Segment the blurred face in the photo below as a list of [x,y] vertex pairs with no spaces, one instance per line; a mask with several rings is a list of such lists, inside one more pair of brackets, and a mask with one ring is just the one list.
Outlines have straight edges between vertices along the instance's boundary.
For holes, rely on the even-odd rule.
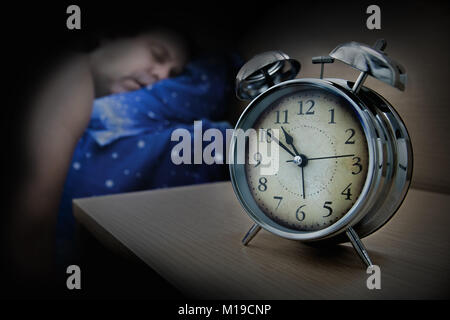
[[91,54],[90,59],[93,73],[97,96],[101,96],[116,93],[132,91],[151,85],[160,80],[175,76],[181,73],[187,61],[187,51],[182,40],[175,35],[170,33],[158,32],[149,32],[130,38],[113,41],[102,46]]

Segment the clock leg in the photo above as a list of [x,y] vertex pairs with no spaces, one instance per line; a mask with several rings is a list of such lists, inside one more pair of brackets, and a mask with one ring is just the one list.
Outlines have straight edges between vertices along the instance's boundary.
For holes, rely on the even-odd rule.
[[243,245],[247,245],[261,229],[261,228],[262,227],[255,223],[249,230],[245,236],[242,241]]
[[358,254],[367,266],[368,267],[372,266],[373,265],[368,254],[366,249],[363,244],[361,240],[353,228],[349,227],[346,231],[346,233],[355,250],[356,250]]

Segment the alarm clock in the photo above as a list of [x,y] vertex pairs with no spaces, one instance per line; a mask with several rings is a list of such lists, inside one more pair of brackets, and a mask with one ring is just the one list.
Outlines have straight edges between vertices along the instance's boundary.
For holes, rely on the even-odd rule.
[[[385,54],[386,40],[380,39],[373,47],[355,42],[340,44],[326,56],[313,57],[312,62],[321,65],[320,78],[295,79],[302,65],[281,51],[272,51],[259,54],[243,65],[236,77],[236,96],[242,100],[251,101],[239,118],[231,140],[229,169],[233,189],[240,203],[254,223],[242,241],[246,246],[262,228],[281,237],[312,243],[340,243],[349,241],[367,266],[372,266],[372,261],[361,239],[373,233],[386,224],[399,208],[409,189],[412,174],[413,160],[411,141],[404,123],[392,105],[378,93],[362,85],[369,75],[403,91],[406,83],[405,68]],[[331,63],[338,60],[361,72],[356,81],[323,78],[324,64]],[[276,145],[278,151],[268,159],[264,159],[258,148],[251,148],[246,144],[239,146],[238,132],[244,132],[254,130],[257,136],[255,140]],[[278,170],[271,174],[263,172],[262,161],[277,159]],[[238,162],[239,157],[258,161]]]

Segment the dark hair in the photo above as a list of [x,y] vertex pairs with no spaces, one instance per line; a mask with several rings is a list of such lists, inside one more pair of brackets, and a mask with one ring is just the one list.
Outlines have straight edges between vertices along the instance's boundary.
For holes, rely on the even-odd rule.
[[124,38],[134,37],[146,33],[155,33],[169,36],[175,39],[186,51],[188,59],[196,56],[200,51],[195,41],[189,33],[184,30],[178,28],[163,26],[165,25],[146,25],[132,30],[128,29],[116,32],[110,30],[107,32],[98,33],[85,40],[85,43],[80,47],[82,51],[88,53],[93,51],[101,45],[102,43]]

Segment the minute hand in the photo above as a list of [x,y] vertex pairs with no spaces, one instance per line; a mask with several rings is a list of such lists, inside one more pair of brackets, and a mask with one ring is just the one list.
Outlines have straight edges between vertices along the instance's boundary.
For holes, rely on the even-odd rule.
[[350,154],[346,155],[342,155],[334,156],[320,157],[312,158],[308,158],[308,161],[311,160],[329,159],[333,158],[336,158],[351,157],[355,155],[353,154]]

